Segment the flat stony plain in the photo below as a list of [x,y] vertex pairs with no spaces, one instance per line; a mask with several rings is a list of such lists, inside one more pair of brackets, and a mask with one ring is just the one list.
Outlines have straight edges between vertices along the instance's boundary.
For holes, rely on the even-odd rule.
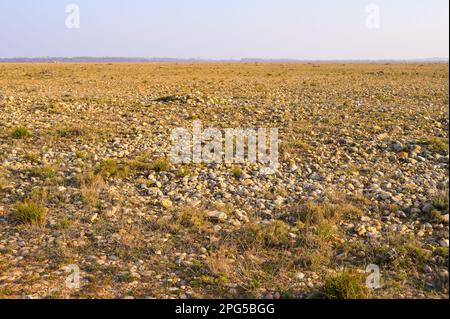
[[[79,64],[0,64],[0,298],[396,298],[448,298],[449,232],[448,178],[449,174],[449,83],[448,64]],[[174,127],[191,128],[194,120],[201,120],[205,127],[230,128],[280,128],[280,166],[275,175],[262,175],[255,164],[173,164],[167,156],[171,146],[170,134]],[[371,264],[380,268],[380,288],[368,289],[366,268]],[[73,284],[77,277],[67,269],[79,269],[79,287]]]

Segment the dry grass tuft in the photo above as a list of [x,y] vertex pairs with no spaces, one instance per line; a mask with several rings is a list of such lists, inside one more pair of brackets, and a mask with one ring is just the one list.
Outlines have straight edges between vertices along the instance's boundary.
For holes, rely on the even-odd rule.
[[32,202],[23,202],[16,205],[16,207],[13,212],[13,216],[16,221],[22,224],[29,224],[33,225],[38,224],[43,224],[46,216],[48,212],[47,208],[39,204]]

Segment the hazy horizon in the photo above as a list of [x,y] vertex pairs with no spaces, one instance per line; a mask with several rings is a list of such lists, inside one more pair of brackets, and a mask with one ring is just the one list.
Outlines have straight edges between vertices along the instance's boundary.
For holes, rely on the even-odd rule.
[[404,59],[400,58],[396,59],[347,59],[305,59],[283,58],[250,58],[252,57],[242,58],[219,59],[207,58],[185,57],[184,58],[164,57],[147,57],[137,56],[133,57],[121,56],[18,56],[14,57],[0,57],[0,61],[28,60],[32,61],[41,60],[73,60],[76,62],[83,59],[96,61],[101,59],[108,63],[108,60],[122,60],[125,62],[131,61],[146,60],[143,62],[162,62],[169,61],[204,62],[234,62],[232,61],[241,62],[251,62],[255,61],[268,62],[274,61],[275,62],[353,62],[381,62],[385,61],[412,62],[428,62],[432,63],[436,62],[443,63],[449,63],[449,57],[429,57]]
[[[254,59],[331,61],[350,60],[398,60],[449,59],[449,4],[447,0],[424,1],[420,0],[375,1],[349,0],[344,3],[328,0],[308,1],[282,0],[277,2],[252,0],[242,1],[235,0],[210,2],[203,0],[198,0],[185,3],[180,0],[174,0],[165,2],[136,0],[126,2],[115,0],[44,1],[20,0],[0,3],[0,18],[4,27],[0,30],[0,58],[90,57],[99,58],[109,57],[220,60]],[[78,20],[73,19],[73,6],[66,12],[67,6],[74,3],[79,10]],[[75,20],[79,25],[72,25]]]

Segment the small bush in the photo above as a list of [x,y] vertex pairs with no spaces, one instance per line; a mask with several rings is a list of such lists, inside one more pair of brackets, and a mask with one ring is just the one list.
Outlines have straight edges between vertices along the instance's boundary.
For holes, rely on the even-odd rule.
[[83,136],[85,134],[85,130],[83,128],[77,127],[65,127],[57,129],[57,133],[60,137],[64,138],[77,137]]
[[56,173],[55,169],[51,166],[49,165],[45,165],[47,166],[44,166],[32,169],[31,172],[33,175],[38,176],[45,179],[49,178],[53,178],[56,174]]
[[432,204],[434,208],[442,212],[448,213],[449,211],[449,198],[448,191],[444,192],[442,192],[442,193],[435,196],[432,200]]
[[344,270],[343,272],[333,275],[327,278],[321,292],[325,298],[330,299],[364,299],[368,297],[368,291],[367,287],[363,284],[363,278],[360,274],[348,270]]
[[22,138],[29,137],[31,134],[27,128],[25,127],[17,127],[13,129],[11,133],[11,136],[16,139],[20,139]]
[[169,160],[167,160],[163,158],[159,158],[161,159],[157,159],[152,165],[152,169],[157,172],[167,171],[169,169],[170,165],[168,161]]
[[181,177],[185,177],[191,175],[192,173],[191,169],[190,168],[186,166],[181,166],[183,167],[180,167],[178,171],[178,175]]
[[29,198],[30,201],[35,203],[39,203],[42,204],[48,200],[50,195],[49,189],[46,187],[35,187],[31,192]]
[[250,224],[243,229],[244,233],[242,238],[246,244],[251,244],[262,245],[268,248],[274,247],[285,246],[289,245],[291,241],[289,234],[290,229],[288,225],[282,221],[277,220],[271,222],[267,224],[258,224],[254,225]]
[[4,180],[4,178],[0,176],[0,190],[2,190],[7,186],[7,182],[5,178]]
[[141,171],[139,172],[148,171],[153,168],[152,167],[149,163],[147,163],[137,160],[131,160],[127,162],[128,167],[132,170],[135,171]]
[[343,107],[350,107],[352,105],[351,101],[347,100],[345,102],[344,100]]
[[242,169],[239,167],[235,167],[232,169],[232,173],[235,178],[241,178],[243,174]]
[[36,153],[31,152],[26,155],[27,160],[28,160],[32,163],[36,163],[39,159],[39,155]]
[[93,207],[97,207],[99,204],[99,193],[97,189],[93,188],[82,187],[80,190],[80,194],[82,203],[87,206],[91,208]]
[[413,269],[419,267],[424,267],[429,260],[432,255],[432,252],[422,247],[420,243],[410,240],[397,248],[398,252],[401,254],[401,258],[397,258],[396,260],[392,262],[393,265],[402,269],[407,270]]
[[357,207],[351,204],[339,204],[341,205],[336,205],[335,208],[337,210],[339,215],[346,218],[361,218],[359,217],[363,216],[363,211]]
[[63,230],[61,229],[66,229],[70,228],[70,226],[74,223],[71,220],[66,217],[61,220],[55,225],[56,229]]
[[295,140],[292,144],[292,147],[298,150],[308,150],[310,147],[308,143],[304,141],[299,140]]
[[42,224],[45,220],[48,210],[47,208],[43,206],[33,202],[24,202],[18,204],[13,212],[14,219],[22,224]]
[[95,172],[96,174],[101,176],[104,178],[115,177],[119,178],[123,178],[129,175],[129,167],[113,159],[109,159],[100,163]]
[[294,211],[294,216],[304,223],[308,226],[315,225],[319,225],[325,221],[329,221],[336,220],[342,218],[350,219],[357,218],[361,217],[363,214],[362,210],[351,204],[346,203],[338,204],[330,204],[326,203],[322,204],[309,203],[297,207]]
[[303,223],[307,226],[321,224],[324,219],[332,218],[331,213],[328,205],[320,205],[312,203],[308,203],[301,206],[294,211],[294,215]]
[[6,174],[3,169],[4,168],[0,167],[0,190],[1,190],[6,187],[8,183]]
[[104,181],[101,175],[95,175],[93,172],[89,171],[78,176],[78,180],[79,184],[81,201],[89,208],[98,207],[100,204],[100,194],[104,186]]
[[77,159],[82,159],[86,157],[86,153],[82,151],[78,150],[76,152],[75,150],[75,155]]
[[447,152],[449,148],[449,146],[446,142],[446,139],[434,137],[427,141],[427,143],[429,147],[430,150],[434,152]]
[[192,227],[200,229],[205,225],[206,221],[206,216],[204,212],[190,207],[185,207],[181,209],[177,219],[177,223],[185,227]]

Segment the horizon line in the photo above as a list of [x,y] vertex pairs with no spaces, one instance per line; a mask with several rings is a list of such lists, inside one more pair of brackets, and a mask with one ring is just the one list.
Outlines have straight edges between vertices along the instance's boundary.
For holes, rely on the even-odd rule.
[[0,62],[83,62],[239,62],[249,62],[247,63],[256,62],[322,62],[326,63],[333,62],[423,62],[445,62],[449,63],[449,57],[411,58],[382,58],[378,59],[368,58],[328,59],[294,58],[258,58],[254,57],[250,58],[223,58],[219,59],[215,58],[197,58],[153,57],[137,57],[115,56],[73,56],[67,57],[59,56],[40,56],[30,57],[19,56],[15,57],[0,57]]

